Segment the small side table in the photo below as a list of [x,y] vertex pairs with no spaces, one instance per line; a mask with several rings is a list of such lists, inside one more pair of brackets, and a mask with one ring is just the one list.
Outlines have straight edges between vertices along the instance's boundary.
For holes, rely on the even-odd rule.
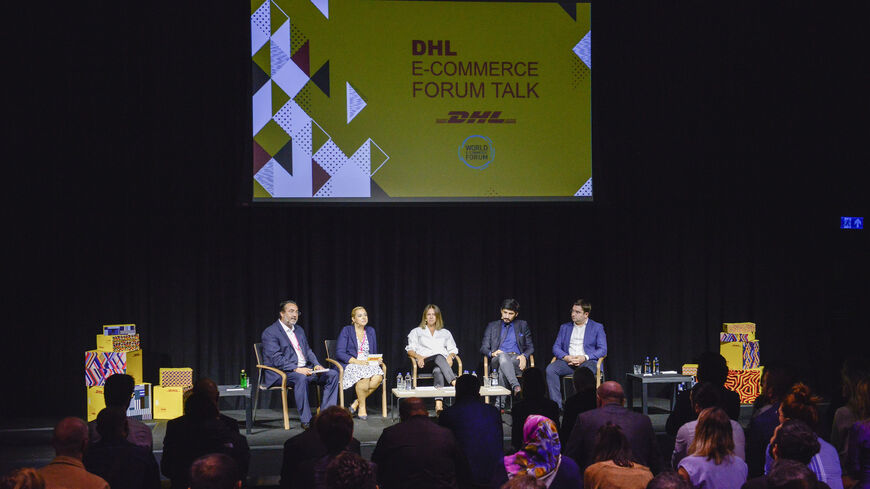
[[642,413],[648,416],[648,384],[673,384],[674,390],[671,397],[670,409],[673,411],[676,393],[676,385],[692,381],[694,377],[678,374],[668,374],[646,375],[641,374],[627,373],[626,375],[627,391],[627,407],[632,410],[633,404],[633,393],[635,383],[641,383],[642,399]]
[[244,388],[238,385],[218,385],[219,397],[245,397],[245,422],[246,434],[250,435],[252,428],[252,400],[251,398],[252,390],[251,386]]

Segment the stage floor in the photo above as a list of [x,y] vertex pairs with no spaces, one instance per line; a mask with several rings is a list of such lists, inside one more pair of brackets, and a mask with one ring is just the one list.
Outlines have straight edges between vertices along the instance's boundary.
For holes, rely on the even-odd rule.
[[[258,409],[256,423],[250,435],[246,435],[251,449],[251,465],[247,487],[276,487],[279,481],[283,447],[285,440],[302,432],[296,410],[291,410],[291,430],[282,430],[283,423],[280,409]],[[13,468],[26,466],[39,467],[49,463],[54,456],[51,440],[52,428],[60,418],[3,420],[0,426],[0,475]],[[382,430],[393,423],[389,417],[383,418],[378,407],[370,406],[368,420],[355,419],[354,436],[361,441],[363,457],[369,459]],[[668,399],[652,398],[649,403],[651,419],[663,453],[671,453],[674,441],[663,432],[668,412]],[[154,452],[159,462],[162,455],[162,446],[166,425],[166,421],[145,421],[153,430]],[[222,410],[223,413],[240,421],[240,429],[244,435],[244,409]],[[511,420],[509,414],[504,416],[505,448],[510,445]],[[745,405],[741,410],[740,424],[747,426],[752,409]],[[639,411],[639,399],[635,403]]]

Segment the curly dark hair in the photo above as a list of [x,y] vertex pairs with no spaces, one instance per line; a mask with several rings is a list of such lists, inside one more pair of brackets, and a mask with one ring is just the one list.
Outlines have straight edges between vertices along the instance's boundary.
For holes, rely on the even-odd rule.
[[328,464],[326,471],[326,485],[331,489],[376,489],[376,476],[372,464],[364,459],[356,453],[344,451],[337,456]]
[[595,445],[593,451],[593,458],[595,462],[612,460],[616,466],[625,467],[632,467],[632,453],[630,445],[620,426],[608,421],[606,425],[600,427],[597,433]]

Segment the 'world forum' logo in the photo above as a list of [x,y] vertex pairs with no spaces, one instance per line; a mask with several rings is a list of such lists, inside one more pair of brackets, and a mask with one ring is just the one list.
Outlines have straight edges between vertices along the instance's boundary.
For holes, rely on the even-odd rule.
[[468,167],[475,170],[483,170],[494,160],[494,148],[492,142],[488,137],[480,135],[473,135],[466,138],[460,145],[458,151],[459,159]]

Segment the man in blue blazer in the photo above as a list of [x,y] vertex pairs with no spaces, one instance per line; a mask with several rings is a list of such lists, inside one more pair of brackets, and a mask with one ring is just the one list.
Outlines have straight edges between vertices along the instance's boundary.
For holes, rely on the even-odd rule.
[[607,346],[606,337],[602,324],[589,319],[592,304],[580,298],[573,304],[571,312],[572,321],[561,325],[556,341],[553,346],[553,354],[557,359],[547,367],[546,372],[550,398],[556,402],[561,410],[562,402],[560,380],[562,376],[573,374],[574,370],[581,367],[589,369],[595,373],[597,360],[607,355]]
[[[321,410],[336,404],[338,390],[338,373],[332,369],[317,373],[313,371],[323,369],[308,343],[303,329],[296,325],[299,315],[298,305],[293,301],[282,301],[279,306],[279,320],[267,328],[262,335],[263,355],[265,364],[286,372],[288,383],[292,384],[296,403],[303,429],[308,429],[312,416],[308,398],[308,385],[312,383],[324,386]],[[271,386],[280,383],[280,375],[266,369],[264,385]]]
[[[501,320],[490,322],[485,330],[480,351],[486,356],[491,358],[491,369],[498,369],[498,377],[499,385],[508,387],[515,394],[520,391],[520,385],[517,379],[517,373],[525,369],[529,357],[535,351],[530,331],[526,321],[517,319],[519,308],[518,302],[514,299],[505,299],[500,306]],[[496,407],[503,407],[504,403],[503,396],[497,396]]]

